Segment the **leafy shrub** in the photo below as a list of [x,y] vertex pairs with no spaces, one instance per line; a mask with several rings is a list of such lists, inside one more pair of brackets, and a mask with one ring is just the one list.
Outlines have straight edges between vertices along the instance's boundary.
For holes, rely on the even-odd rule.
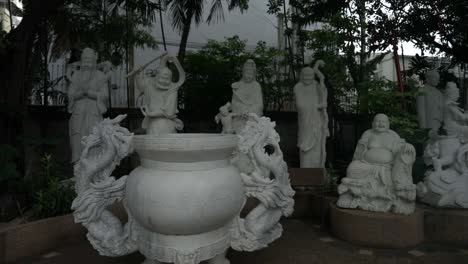
[[72,185],[69,183],[62,180],[58,174],[56,165],[51,155],[45,154],[41,159],[41,167],[40,176],[46,180],[46,183],[44,187],[35,193],[33,209],[35,218],[44,218],[67,214],[71,212],[71,205],[76,195]]
[[338,170],[330,163],[328,169],[327,167],[326,172],[328,176],[328,181],[325,188],[326,190],[326,192],[333,194],[337,194],[337,190],[338,184],[340,180],[340,175]]
[[403,92],[396,90],[395,83],[390,81],[380,80],[374,80],[361,83],[360,89],[366,89],[367,91],[366,95],[361,97],[361,100],[358,111],[360,113],[366,113],[372,116],[379,113],[384,113],[390,118],[391,128],[397,132],[400,136],[413,145],[422,144],[427,140],[427,130],[419,128],[416,111],[416,97],[418,96],[418,92],[413,83],[409,82],[405,85],[405,91]]
[[256,48],[252,51],[246,50],[246,41],[242,40],[237,35],[222,41],[218,41],[210,40],[207,45],[197,52],[190,52],[185,56],[184,66],[187,73],[187,79],[185,84],[179,95],[179,108],[184,109],[186,113],[197,113],[196,116],[212,117],[217,114],[220,106],[231,100],[232,91],[231,84],[241,79],[242,67],[247,59],[254,59],[257,67],[257,80],[262,87],[264,103],[265,109],[278,109],[282,107],[283,103],[289,100],[292,96],[292,92],[293,82],[288,82],[283,78],[279,78],[278,66],[280,63],[278,59],[281,52],[275,48],[267,47],[266,43],[261,41],[257,43]]

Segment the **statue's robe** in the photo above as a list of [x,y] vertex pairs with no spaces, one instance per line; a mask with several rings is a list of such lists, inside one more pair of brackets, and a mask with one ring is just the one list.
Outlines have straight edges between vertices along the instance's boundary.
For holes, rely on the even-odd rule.
[[316,82],[310,85],[306,86],[301,82],[298,82],[294,88],[294,92],[296,100],[296,106],[298,114],[298,143],[297,145],[300,150],[300,168],[324,168],[326,156],[326,139],[329,135],[328,124],[328,118],[326,108],[322,110],[317,109],[319,105],[326,106],[326,92],[322,91],[326,87],[322,87]]
[[[80,157],[83,147],[81,142],[83,137],[87,136],[91,133],[94,126],[103,119],[102,115],[107,111],[107,104],[109,95],[108,90],[107,76],[101,71],[97,70],[93,71],[89,80],[86,80],[82,72],[76,71],[71,77],[68,93],[68,112],[71,113],[71,117],[69,121],[69,131],[72,154],[72,163],[75,163]],[[80,91],[86,91],[94,96],[96,98],[84,97],[79,99],[75,99],[74,95]]]
[[[237,114],[256,113],[259,117],[263,116],[263,100],[261,87],[259,83],[255,81],[250,83],[246,83],[242,80],[232,84],[232,88],[233,92],[231,106],[232,104],[232,113]],[[233,119],[233,128],[236,133],[239,133],[244,126],[246,121],[241,118],[235,117]]]

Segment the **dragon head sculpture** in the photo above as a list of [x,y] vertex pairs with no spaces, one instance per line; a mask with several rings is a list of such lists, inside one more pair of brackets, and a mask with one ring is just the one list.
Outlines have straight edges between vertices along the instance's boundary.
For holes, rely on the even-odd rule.
[[120,115],[113,119],[106,118],[94,127],[92,133],[88,136],[83,138],[82,143],[84,146],[80,159],[74,166],[74,174],[76,177],[76,192],[79,193],[87,189],[92,182],[99,182],[104,181],[110,176],[112,172],[124,157],[133,152],[132,141],[133,133],[131,133],[125,128],[118,125],[127,115]]

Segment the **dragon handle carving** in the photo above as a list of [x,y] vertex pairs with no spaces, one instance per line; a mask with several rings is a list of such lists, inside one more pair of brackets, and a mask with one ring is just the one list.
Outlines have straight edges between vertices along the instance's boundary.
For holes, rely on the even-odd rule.
[[109,206],[123,199],[127,176],[116,179],[110,175],[120,161],[132,152],[132,143],[133,133],[118,125],[127,115],[120,115],[113,119],[105,119],[95,126],[91,134],[83,139],[84,149],[79,160],[74,167],[74,174],[76,178],[76,186],[77,198],[71,203],[75,222],[83,224],[88,230],[87,238],[99,253],[106,256],[121,256],[137,251],[132,234],[132,226],[134,222],[130,215],[125,225],[109,210]]
[[236,220],[231,231],[232,238],[231,247],[236,250],[245,251],[254,251],[265,247],[270,243],[280,237],[282,232],[282,227],[279,223],[280,217],[292,215],[294,204],[293,197],[295,193],[290,184],[289,176],[286,163],[283,159],[283,155],[279,145],[280,138],[274,128],[276,124],[265,117],[259,117],[255,114],[251,113],[248,117],[245,127],[239,134],[239,142],[237,152],[232,162],[240,169],[241,177],[245,187],[245,195],[259,200],[259,205],[255,208],[243,219],[239,217]]

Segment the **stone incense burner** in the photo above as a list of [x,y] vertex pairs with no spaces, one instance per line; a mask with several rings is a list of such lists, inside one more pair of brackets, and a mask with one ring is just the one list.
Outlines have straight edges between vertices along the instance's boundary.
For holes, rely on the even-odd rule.
[[[250,114],[245,129],[239,134],[192,134],[134,135],[118,124],[125,116],[104,120],[95,127],[92,134],[84,139],[85,147],[80,159],[75,165],[76,189],[78,196],[73,203],[75,221],[84,225],[89,230],[87,237],[95,249],[104,256],[120,256],[139,251],[146,257],[145,264],[158,263],[195,264],[205,261],[216,264],[228,264],[225,254],[230,247],[236,250],[253,251],[265,247],[281,235],[282,227],[278,222],[281,217],[291,215],[294,206],[293,191],[290,185],[286,164],[279,146],[279,138],[270,119]],[[117,164],[135,149],[142,163],[127,176],[116,179],[110,175]],[[109,206],[118,201],[122,201],[128,214],[128,222],[124,224],[109,211]],[[239,215],[248,197],[256,198],[261,203],[243,219]],[[275,151],[270,155],[266,154],[264,149],[269,144]]]

